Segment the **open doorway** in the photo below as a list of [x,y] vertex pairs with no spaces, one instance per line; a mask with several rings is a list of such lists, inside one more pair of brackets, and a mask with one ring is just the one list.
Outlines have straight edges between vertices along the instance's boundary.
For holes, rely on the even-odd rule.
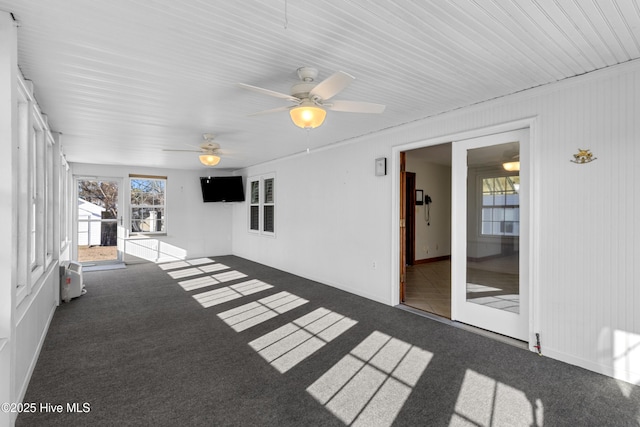
[[109,264],[122,262],[122,254],[118,247],[120,193],[121,181],[116,178],[76,177],[75,181],[78,201],[76,216],[76,259],[85,266],[91,266],[99,264]]
[[452,146],[450,142],[403,152],[405,179],[401,179],[401,191],[404,195],[406,225],[402,231],[405,235],[404,244],[401,250],[405,252],[403,269],[404,273],[404,291],[401,297],[401,303],[410,307],[450,319],[451,313],[451,162]]

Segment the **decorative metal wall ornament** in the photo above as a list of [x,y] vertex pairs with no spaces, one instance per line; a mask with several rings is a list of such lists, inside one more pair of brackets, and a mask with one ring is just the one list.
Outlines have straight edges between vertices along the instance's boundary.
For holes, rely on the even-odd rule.
[[578,153],[573,155],[574,159],[569,161],[574,163],[581,164],[589,163],[590,162],[597,159],[597,158],[593,156],[589,149],[582,149],[578,148]]

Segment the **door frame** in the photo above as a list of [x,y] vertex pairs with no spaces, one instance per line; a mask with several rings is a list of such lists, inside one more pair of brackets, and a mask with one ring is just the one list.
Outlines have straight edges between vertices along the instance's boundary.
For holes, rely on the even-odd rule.
[[[392,156],[390,164],[391,184],[391,252],[390,256],[391,274],[390,299],[392,307],[400,304],[400,275],[402,271],[400,263],[400,157],[403,152],[449,142],[485,136],[529,127],[529,137],[530,151],[529,162],[530,178],[529,199],[530,209],[529,216],[530,224],[536,224],[540,209],[538,189],[536,182],[539,166],[536,161],[539,157],[539,151],[537,117],[528,117],[521,119],[456,133],[416,141],[392,147]],[[539,267],[537,261],[539,250],[539,227],[531,227],[529,239],[529,290],[530,294],[529,303],[529,335],[528,346],[530,351],[535,351],[535,333],[540,333],[539,288],[537,281]]]
[[[91,261],[90,264],[100,265],[117,264],[122,263],[124,259],[121,242],[124,238],[122,225],[123,221],[124,195],[123,190],[124,181],[122,177],[100,176],[73,175],[73,192],[74,200],[78,200],[79,196],[78,191],[78,181],[85,180],[112,181],[118,183],[118,204],[117,233],[117,243],[116,247],[117,253],[117,258],[113,260],[99,261]],[[71,255],[73,260],[78,260],[78,209],[76,203],[73,210],[72,241]]]

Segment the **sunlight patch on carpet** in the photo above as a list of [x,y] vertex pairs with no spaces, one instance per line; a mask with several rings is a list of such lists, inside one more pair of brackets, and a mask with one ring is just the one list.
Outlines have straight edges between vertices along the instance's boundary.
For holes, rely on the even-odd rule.
[[264,298],[218,314],[218,317],[238,332],[245,330],[249,328],[309,302],[309,301],[285,291]]
[[247,275],[238,271],[234,270],[226,272],[212,275],[213,278],[222,283],[230,281],[247,277]]
[[390,426],[396,418],[433,356],[432,353],[375,330],[374,332],[331,368],[307,389],[312,396],[345,424],[355,426]]
[[316,351],[355,325],[357,321],[324,308],[320,308],[249,343],[250,346],[281,373],[286,372],[311,355]]
[[214,263],[215,261],[211,259],[207,258],[197,258],[199,259],[183,260],[177,261],[159,264],[158,266],[163,270],[169,270],[207,264]]
[[229,268],[229,267],[225,265],[220,263],[215,263],[217,264],[213,264],[201,266],[200,265],[199,269],[204,272],[209,273],[224,270]]
[[522,391],[467,368],[455,406],[455,412],[452,417],[450,426],[457,426],[470,425],[486,427],[498,425],[519,426],[543,426],[543,410],[541,401],[537,398],[535,403],[529,401],[526,394]]
[[205,277],[200,277],[178,282],[178,283],[185,291],[189,291],[198,289],[214,285],[221,283],[210,276]]
[[256,279],[255,279],[229,286],[205,292],[199,294],[193,295],[193,298],[201,304],[205,308],[211,307],[217,305],[236,299],[272,288],[272,286],[266,283]]

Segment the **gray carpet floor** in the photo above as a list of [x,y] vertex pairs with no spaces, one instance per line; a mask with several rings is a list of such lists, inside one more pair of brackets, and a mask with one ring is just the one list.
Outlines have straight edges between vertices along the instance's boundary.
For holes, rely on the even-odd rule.
[[236,257],[223,256],[195,262],[168,265],[140,264],[117,270],[85,273],[86,294],[58,307],[23,402],[63,404],[62,413],[23,413],[17,418],[17,426],[111,426],[115,425],[292,426],[394,425],[399,426],[640,426],[640,388],[479,335]]

